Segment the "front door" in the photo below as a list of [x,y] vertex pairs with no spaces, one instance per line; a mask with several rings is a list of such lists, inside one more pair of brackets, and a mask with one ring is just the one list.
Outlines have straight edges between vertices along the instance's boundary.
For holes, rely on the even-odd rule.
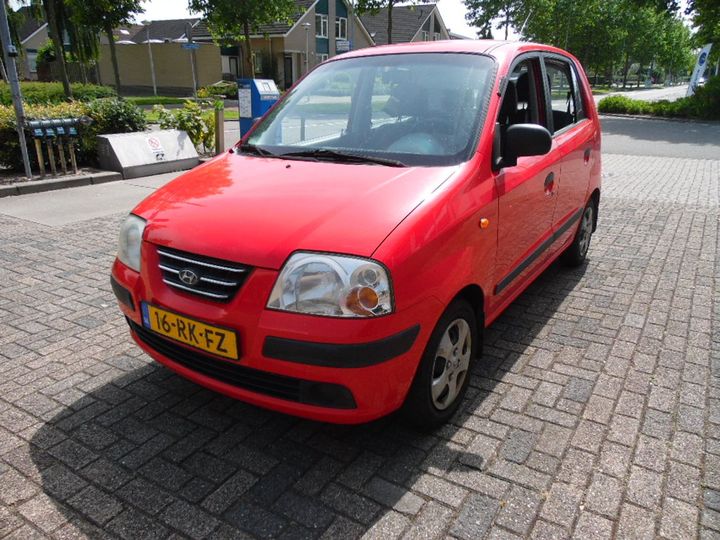
[[[544,262],[549,254],[547,248],[552,236],[552,222],[555,205],[555,180],[560,172],[554,144],[553,149],[545,156],[519,157],[516,166],[505,167],[499,171],[495,178],[499,201],[499,225],[496,272],[494,293],[496,305],[502,302],[522,285],[535,268]],[[540,58],[534,57],[519,62],[511,71],[506,87],[496,129],[501,130],[510,125],[524,123],[547,124],[543,81]]]

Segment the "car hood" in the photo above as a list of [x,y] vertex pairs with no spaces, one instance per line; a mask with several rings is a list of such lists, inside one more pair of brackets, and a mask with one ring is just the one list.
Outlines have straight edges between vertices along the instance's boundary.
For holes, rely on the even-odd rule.
[[147,198],[133,212],[148,220],[145,235],[147,241],[185,251],[261,267],[279,269],[290,254],[297,250],[312,250],[370,256],[391,231],[431,193],[451,175],[455,167],[416,167],[400,168],[378,165],[276,159],[226,153],[177,178]]

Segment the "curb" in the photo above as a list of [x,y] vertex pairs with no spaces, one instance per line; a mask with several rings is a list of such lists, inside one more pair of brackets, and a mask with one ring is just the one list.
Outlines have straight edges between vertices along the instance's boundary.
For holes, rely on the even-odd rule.
[[92,185],[105,183],[113,181],[122,180],[122,176],[119,172],[109,171],[98,171],[86,175],[69,178],[54,178],[43,180],[31,181],[4,186],[0,186],[0,198],[11,196],[44,192],[68,188]]

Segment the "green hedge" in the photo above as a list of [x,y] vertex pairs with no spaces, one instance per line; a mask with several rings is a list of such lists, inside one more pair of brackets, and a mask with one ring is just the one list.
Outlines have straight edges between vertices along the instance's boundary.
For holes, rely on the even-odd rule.
[[612,113],[636,115],[649,115],[667,117],[703,119],[720,119],[720,77],[713,77],[702,87],[698,88],[693,96],[681,98],[672,102],[665,100],[653,102],[634,100],[624,96],[610,96],[603,99],[599,102],[598,109],[601,113]]
[[236,82],[228,81],[224,81],[200,88],[197,93],[199,98],[216,98],[237,99],[238,95],[238,86]]
[[[28,120],[88,116],[94,121],[88,126],[79,126],[79,137],[76,145],[78,162],[82,164],[96,164],[96,136],[100,134],[142,131],[146,128],[144,113],[134,105],[121,99],[113,98],[106,98],[87,103],[77,101],[52,105],[25,105],[25,115]],[[0,165],[20,171],[23,167],[16,126],[14,110],[12,106],[0,105]],[[32,168],[36,171],[38,166],[33,141],[28,137],[28,143]],[[45,159],[47,164],[47,152],[45,152]]]
[[[28,104],[56,104],[67,102],[63,90],[62,84],[58,82],[21,82],[21,90],[24,102]],[[79,101],[91,101],[97,99],[117,96],[115,91],[112,87],[88,84],[73,83],[71,86],[74,100]],[[0,105],[12,105],[10,88],[8,84],[4,82],[0,82]]]

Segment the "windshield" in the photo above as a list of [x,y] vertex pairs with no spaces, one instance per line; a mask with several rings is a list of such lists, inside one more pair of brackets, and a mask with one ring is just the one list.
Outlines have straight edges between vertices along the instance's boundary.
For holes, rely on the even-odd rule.
[[452,165],[467,160],[474,149],[487,95],[491,87],[494,62],[488,57],[471,54],[437,53],[412,53],[352,58],[323,64],[309,74],[255,130],[246,142],[270,153],[336,157],[345,154],[377,158],[376,163],[389,159],[403,165]]

